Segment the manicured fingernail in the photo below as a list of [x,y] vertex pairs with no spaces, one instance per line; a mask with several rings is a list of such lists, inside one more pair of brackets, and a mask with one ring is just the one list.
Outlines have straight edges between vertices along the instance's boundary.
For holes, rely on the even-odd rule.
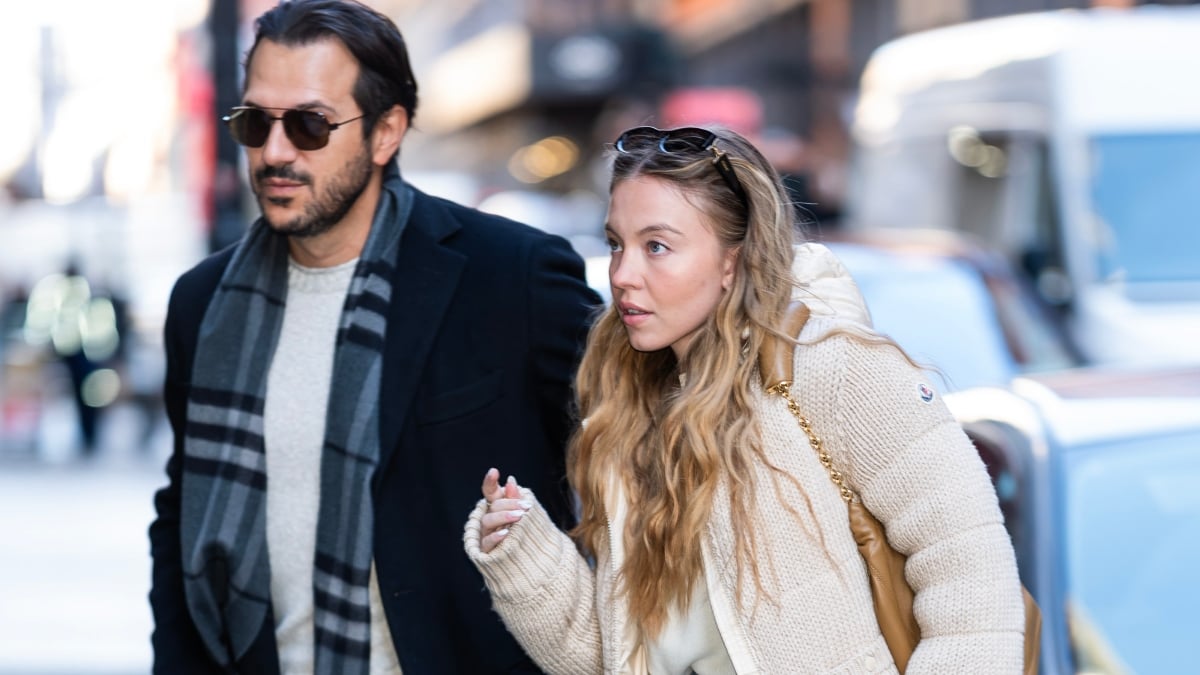
[[515,484],[515,480],[514,476],[510,475],[509,475],[506,482],[509,484]]
[[532,502],[525,500],[521,500],[517,503],[523,510],[528,510],[532,508]]
[[506,536],[509,532],[509,530],[507,529],[503,529],[495,532],[494,535],[498,538],[502,538]]
[[514,510],[509,512],[509,517],[515,521],[520,519],[526,512],[522,510]]

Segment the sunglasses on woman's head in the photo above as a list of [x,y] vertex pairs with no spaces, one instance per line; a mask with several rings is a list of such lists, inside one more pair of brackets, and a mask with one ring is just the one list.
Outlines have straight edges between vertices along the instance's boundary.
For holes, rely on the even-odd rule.
[[663,153],[676,155],[685,153],[704,154],[711,152],[713,156],[711,161],[729,188],[742,202],[748,209],[748,198],[730,162],[727,154],[716,145],[719,138],[714,132],[699,127],[683,127],[664,130],[649,126],[643,126],[626,130],[618,138],[614,146],[618,152],[625,153],[643,151],[649,148]]
[[[262,108],[250,106],[238,106],[231,109],[230,114],[223,118],[234,140],[245,147],[261,148],[268,139],[273,122],[278,120],[282,121],[285,134],[291,143],[299,150],[308,151],[321,149],[327,145],[332,131],[348,123],[361,119],[362,115],[335,123],[329,121],[323,113],[312,110],[273,108]],[[278,117],[270,115],[267,110],[283,110],[282,114]]]

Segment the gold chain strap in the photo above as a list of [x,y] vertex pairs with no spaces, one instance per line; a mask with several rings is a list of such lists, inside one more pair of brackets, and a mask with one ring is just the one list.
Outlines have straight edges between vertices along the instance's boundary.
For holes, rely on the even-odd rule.
[[846,484],[842,473],[833,467],[831,458],[824,448],[823,442],[814,432],[808,419],[802,414],[798,405],[790,395],[791,382],[785,380],[768,388],[767,393],[780,395],[786,401],[789,412],[796,418],[801,428],[808,436],[810,445],[817,454],[821,465],[827,470],[832,481],[838,488],[842,499],[848,503],[853,501],[854,493]]

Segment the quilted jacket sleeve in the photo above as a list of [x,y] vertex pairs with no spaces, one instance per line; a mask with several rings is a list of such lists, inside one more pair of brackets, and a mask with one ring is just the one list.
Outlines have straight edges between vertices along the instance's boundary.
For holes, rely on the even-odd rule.
[[891,545],[908,556],[905,575],[915,591],[914,612],[923,637],[909,664],[908,675],[927,673],[1020,673],[1023,660],[1023,604],[1015,557],[991,483],[981,459],[924,372],[912,366],[896,348],[835,335],[804,351],[806,363],[796,365],[826,381],[818,387],[827,394],[820,418],[836,420],[835,427],[826,433],[832,455],[844,458],[844,469],[865,505],[885,526]]

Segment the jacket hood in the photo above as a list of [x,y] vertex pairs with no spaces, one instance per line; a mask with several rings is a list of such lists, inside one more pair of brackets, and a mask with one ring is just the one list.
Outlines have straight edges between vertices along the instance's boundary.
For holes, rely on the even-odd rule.
[[824,245],[810,242],[796,246],[792,271],[798,283],[793,291],[792,299],[801,301],[808,305],[813,315],[834,317],[859,323],[868,326],[872,325],[869,309],[857,285],[840,260]]

